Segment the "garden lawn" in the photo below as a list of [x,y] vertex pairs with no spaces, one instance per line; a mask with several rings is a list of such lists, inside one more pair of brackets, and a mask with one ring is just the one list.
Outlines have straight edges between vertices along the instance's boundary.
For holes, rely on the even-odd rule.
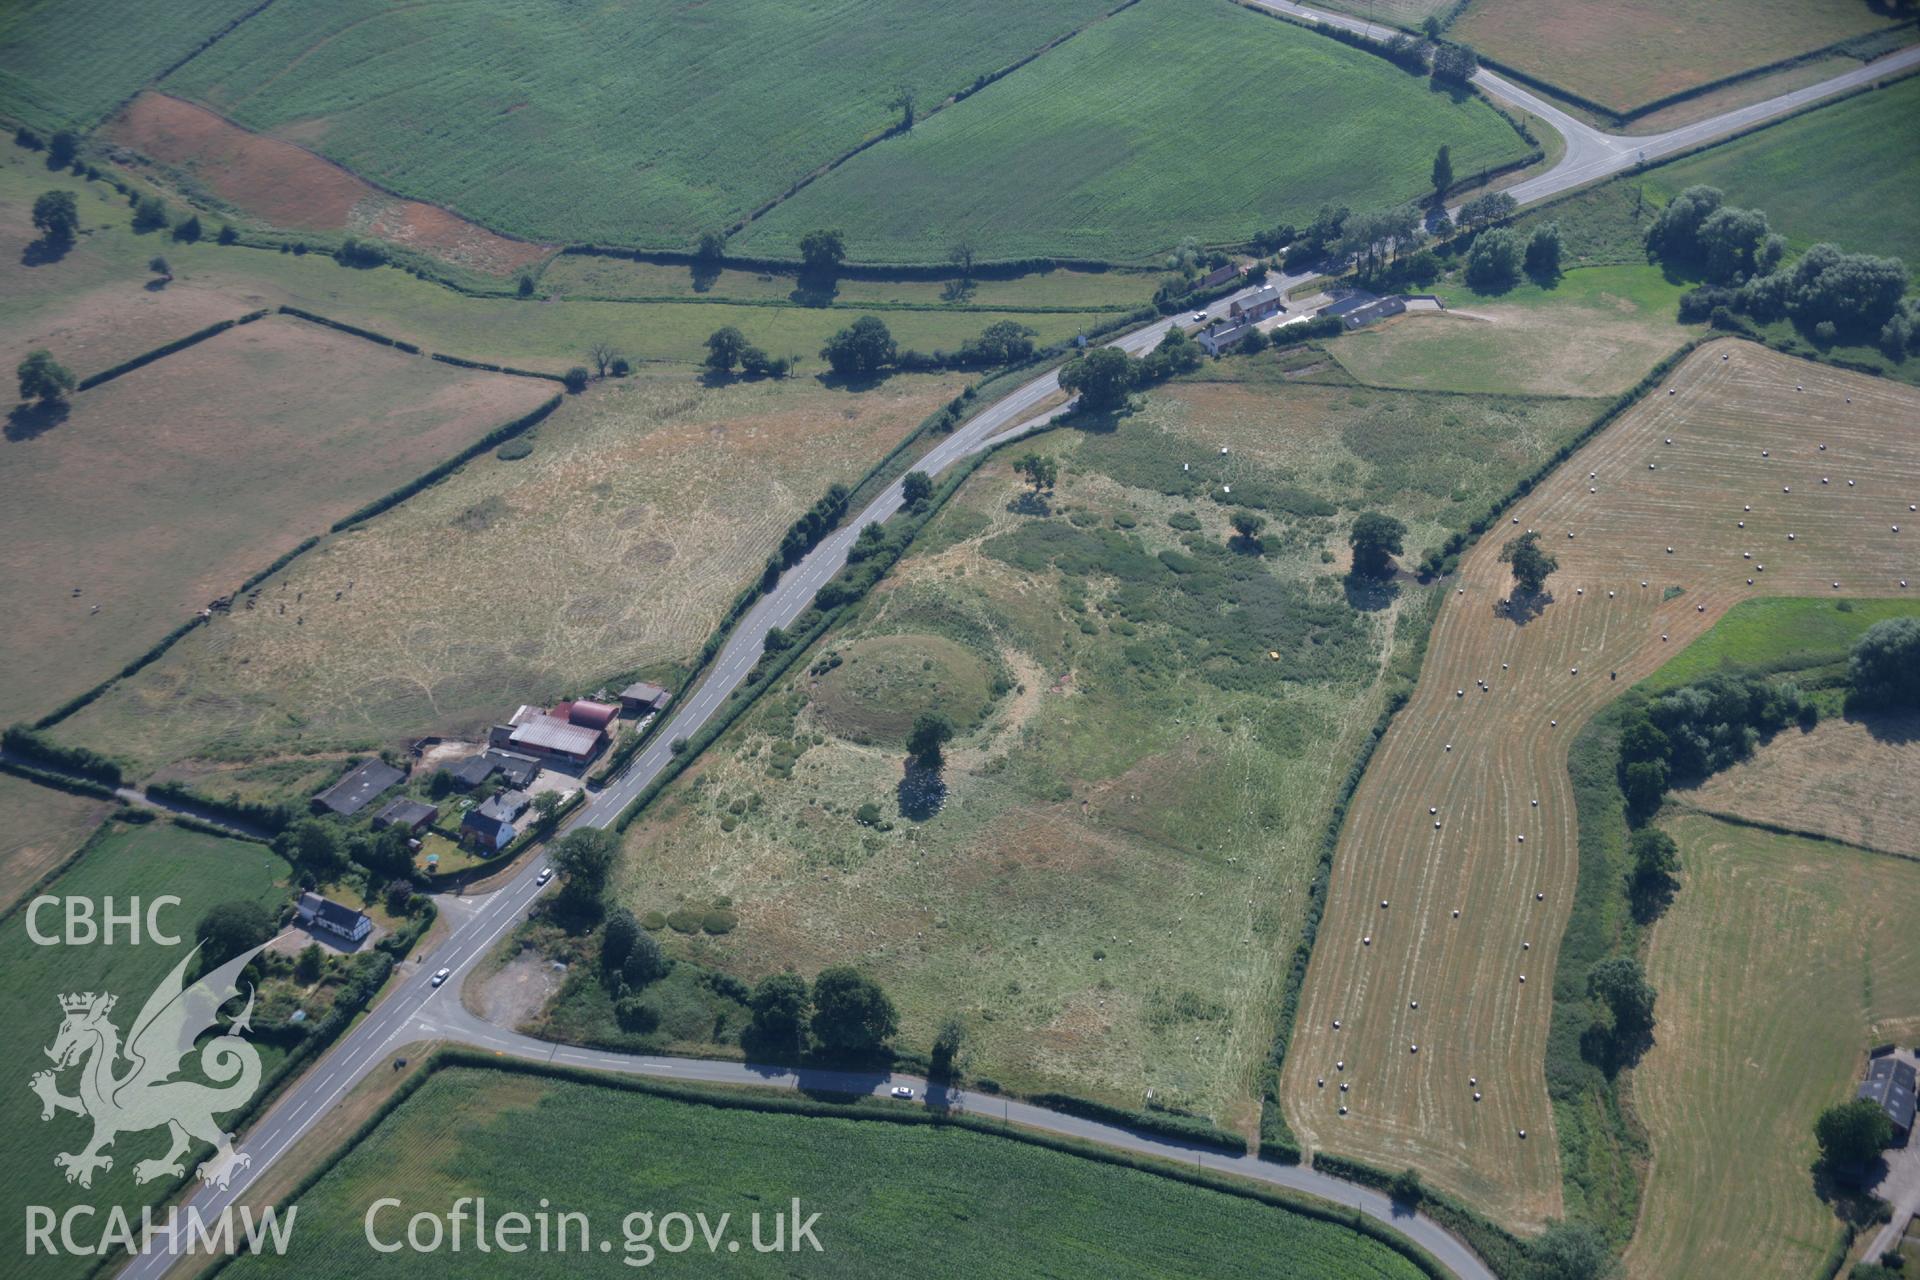
[[[915,1276],[952,1280],[1020,1274],[1137,1277],[1285,1276],[1292,1280],[1412,1280],[1421,1274],[1406,1257],[1344,1226],[1312,1219],[1264,1202],[971,1130],[719,1107],[631,1090],[472,1068],[451,1068],[432,1078],[301,1198],[300,1231],[286,1255],[243,1258],[236,1276],[563,1277],[631,1275],[635,1266],[655,1262],[668,1274],[832,1276],[837,1280]],[[377,1217],[381,1232],[420,1208],[442,1212],[462,1195],[484,1196],[491,1213],[553,1201],[553,1211],[581,1212],[612,1251],[500,1253],[376,1254],[367,1245],[362,1222],[374,1199],[397,1196],[404,1206]],[[662,1217],[702,1214],[710,1225],[731,1214],[722,1243],[677,1256],[658,1251]],[[764,1243],[796,1197],[819,1243],[772,1259],[751,1248],[756,1213]],[[651,1237],[626,1215],[649,1210]]]
[[[138,1188],[132,1174],[138,1160],[164,1154],[168,1138],[160,1130],[123,1134],[112,1149],[113,1169],[96,1175],[91,1191],[66,1182],[51,1160],[55,1153],[81,1150],[91,1130],[87,1121],[64,1112],[42,1123],[39,1098],[26,1087],[30,1076],[49,1065],[40,1049],[52,1043],[61,1023],[60,995],[107,991],[119,997],[111,1019],[125,1033],[153,988],[194,946],[194,927],[212,905],[237,900],[257,902],[275,911],[287,899],[290,867],[264,846],[187,831],[162,820],[142,825],[109,824],[47,892],[59,896],[92,899],[98,913],[110,895],[120,911],[133,899],[149,904],[160,895],[176,895],[182,903],[158,911],[161,928],[182,938],[178,945],[155,944],[142,933],[141,945],[36,945],[27,934],[27,914],[20,908],[0,918],[0,971],[8,976],[0,997],[0,1016],[13,1031],[4,1044],[4,1073],[16,1086],[0,1092],[0,1126],[9,1136],[11,1157],[0,1174],[0,1195],[10,1206],[95,1204],[99,1227],[110,1204],[136,1209],[169,1189],[160,1181]],[[9,1259],[8,1274],[27,1278],[84,1276],[95,1260],[71,1255],[25,1259],[24,1216],[17,1210],[0,1217],[0,1255]],[[282,1059],[285,1050],[261,1044],[263,1078]],[[37,925],[43,934],[61,931],[58,909],[42,912]],[[75,1072],[61,1076],[62,1092],[73,1093]],[[188,1058],[188,1077],[197,1076],[197,1055]]]
[[1144,259],[1190,235],[1205,243],[1240,242],[1284,219],[1305,224],[1323,202],[1370,209],[1423,196],[1436,147],[1450,144],[1454,169],[1462,175],[1524,157],[1528,146],[1501,117],[1476,97],[1458,101],[1386,62],[1281,21],[1213,0],[1143,0],[979,94],[856,157],[751,224],[735,242],[751,253],[792,256],[802,235],[821,225],[842,227],[854,260],[942,263],[954,242],[967,238],[988,261],[1055,254],[1115,261]]
[[272,6],[168,78],[163,89],[313,148],[391,190],[451,208],[496,230],[535,239],[686,249],[703,230],[720,230],[830,161],[892,126],[900,115],[890,103],[902,85],[914,92],[921,111],[1099,16],[1109,0],[1040,0],[1011,7],[986,0],[917,0],[797,6],[774,0],[726,0],[695,6],[636,0],[559,11],[539,0],[470,0],[394,6],[379,0],[349,0],[326,9]]

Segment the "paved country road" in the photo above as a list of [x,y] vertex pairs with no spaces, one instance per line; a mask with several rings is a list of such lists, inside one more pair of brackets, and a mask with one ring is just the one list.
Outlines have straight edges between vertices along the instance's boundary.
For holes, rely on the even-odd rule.
[[[187,1201],[206,1215],[230,1203],[331,1110],[356,1082],[389,1064],[395,1052],[418,1040],[447,1038],[574,1066],[707,1082],[799,1085],[826,1078],[732,1063],[613,1054],[545,1044],[480,1023],[461,1009],[457,990],[472,965],[522,919],[542,888],[535,883],[546,859],[538,853],[503,887],[480,898],[440,897],[439,906],[453,927],[447,937],[415,963],[402,964],[381,1002],[278,1099],[237,1144],[252,1160],[225,1192],[199,1188]],[[681,701],[645,751],[577,813],[570,825],[605,827],[662,773],[671,758],[669,743],[705,726],[758,660],[766,630],[798,618],[821,585],[840,569],[860,528],[897,512],[903,498],[897,481],[794,566],[741,620],[695,690]],[[1801,105],[1920,64],[1920,47],[1905,50],[1828,81],[1660,135],[1630,139],[1601,133],[1483,68],[1475,83],[1547,120],[1567,137],[1567,151],[1552,169],[1509,190],[1524,205],[1634,166],[1743,129]],[[956,1098],[967,1110],[1144,1154],[1205,1161],[1207,1167],[1314,1194],[1389,1222],[1436,1256],[1462,1280],[1492,1280],[1492,1273],[1470,1250],[1427,1219],[1395,1212],[1385,1197],[1323,1173],[1200,1151],[1177,1142],[999,1098],[961,1092]],[[965,457],[1039,429],[1071,407],[1069,403],[1041,413],[1037,407],[1060,390],[1056,373],[1048,371],[978,412],[916,464],[933,476]],[[1252,0],[1279,13],[1366,33],[1370,24],[1279,0]],[[157,1248],[130,1261],[120,1274],[133,1280],[157,1280],[173,1260]],[[1112,344],[1137,354],[1150,350],[1176,321],[1163,320],[1117,338]],[[835,1088],[886,1089],[892,1077],[845,1077]],[[443,966],[454,970],[455,979],[435,991],[425,976]],[[1310,277],[1275,275],[1268,280],[1289,289]],[[1210,305],[1210,315],[1224,314],[1230,298]]]

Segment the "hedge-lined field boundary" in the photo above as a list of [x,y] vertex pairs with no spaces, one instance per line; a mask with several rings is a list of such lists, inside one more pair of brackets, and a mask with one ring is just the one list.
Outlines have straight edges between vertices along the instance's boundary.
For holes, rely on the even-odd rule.
[[287,315],[321,326],[331,328],[359,338],[415,355],[421,354],[421,348],[415,344],[367,329],[336,320],[299,308],[283,304],[277,309],[280,314]]
[[76,392],[85,391],[200,343],[240,325],[249,324],[270,314],[269,310],[262,308],[238,317],[220,321],[84,378],[75,385]]
[[338,533],[365,522],[442,480],[473,459],[536,426],[561,405],[564,396],[556,394],[531,411],[496,428],[450,459],[332,524],[328,532]]

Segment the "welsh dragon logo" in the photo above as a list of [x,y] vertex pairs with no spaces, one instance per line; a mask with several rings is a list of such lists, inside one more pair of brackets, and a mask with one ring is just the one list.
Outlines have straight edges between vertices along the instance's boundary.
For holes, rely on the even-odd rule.
[[[93,1120],[93,1136],[82,1150],[53,1157],[68,1181],[90,1189],[95,1170],[111,1170],[113,1158],[103,1152],[121,1134],[166,1127],[172,1144],[163,1157],[138,1161],[134,1171],[137,1182],[185,1174],[184,1159],[196,1139],[211,1145],[215,1152],[197,1170],[202,1181],[224,1188],[235,1173],[251,1164],[214,1117],[243,1105],[260,1085],[261,1067],[258,1050],[241,1036],[249,1030],[254,994],[249,987],[246,1005],[220,1035],[202,1046],[198,1060],[201,1071],[214,1085],[175,1078],[200,1035],[216,1026],[219,1009],[238,995],[238,974],[262,948],[253,948],[186,987],[183,980],[198,951],[197,947],[178,964],[147,1000],[123,1042],[109,1017],[118,999],[111,994],[77,993],[59,997],[64,1018],[53,1044],[45,1050],[54,1067],[34,1074],[29,1087],[41,1098],[43,1121],[64,1111]],[[79,1066],[78,1095],[61,1094],[57,1076]]]

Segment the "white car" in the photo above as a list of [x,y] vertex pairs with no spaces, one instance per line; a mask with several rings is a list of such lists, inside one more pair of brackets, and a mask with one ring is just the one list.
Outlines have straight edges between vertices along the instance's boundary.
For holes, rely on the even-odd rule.
[[897,1099],[906,1100],[911,1100],[915,1096],[912,1088],[904,1086],[896,1086],[891,1089],[891,1096]]
[[550,881],[554,873],[552,867],[547,867],[542,870],[536,878],[536,886],[543,886]]
[[1190,317],[1191,322],[1204,325],[1209,322],[1209,314],[1205,311],[1195,311]]
[[442,967],[433,975],[430,981],[430,985],[435,988],[439,987],[451,976],[451,969],[448,967]]

